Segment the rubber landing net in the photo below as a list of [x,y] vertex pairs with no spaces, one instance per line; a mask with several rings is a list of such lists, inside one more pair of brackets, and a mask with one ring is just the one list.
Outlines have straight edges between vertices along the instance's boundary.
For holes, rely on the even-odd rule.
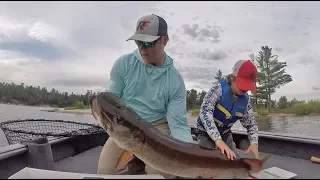
[[98,125],[94,124],[75,122],[73,121],[57,120],[33,119],[27,119],[23,120],[11,120],[0,123],[0,127],[4,133],[8,141],[9,145],[18,143],[22,140],[28,140],[39,137],[71,137],[87,135],[98,134],[105,134],[106,132]]

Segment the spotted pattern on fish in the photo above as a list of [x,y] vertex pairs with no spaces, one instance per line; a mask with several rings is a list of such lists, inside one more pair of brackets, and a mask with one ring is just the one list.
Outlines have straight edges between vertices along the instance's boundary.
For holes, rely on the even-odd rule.
[[[216,140],[220,137],[221,139],[221,136],[214,121],[213,116],[214,109],[216,104],[220,99],[222,95],[222,89],[220,83],[216,83],[213,87],[212,86],[205,96],[203,100],[203,102],[200,109],[200,118],[204,126],[204,128],[203,128],[198,124],[197,123],[197,127],[199,130],[206,131],[211,138],[211,139],[215,141]],[[258,146],[258,130],[257,123],[254,116],[253,109],[251,105],[249,99],[249,102],[244,113],[243,117],[239,120],[243,127],[247,129],[248,137],[250,144],[254,144]]]

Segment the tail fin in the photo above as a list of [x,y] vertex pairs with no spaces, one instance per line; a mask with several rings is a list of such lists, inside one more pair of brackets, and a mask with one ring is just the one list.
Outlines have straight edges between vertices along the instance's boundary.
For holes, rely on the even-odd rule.
[[271,155],[269,155],[267,156],[261,160],[257,159],[245,158],[243,160],[249,167],[248,171],[249,170],[251,170],[255,172],[259,172],[263,167],[263,164],[268,160]]
[[263,164],[268,160],[271,155],[269,155],[267,156],[261,160],[262,164]]

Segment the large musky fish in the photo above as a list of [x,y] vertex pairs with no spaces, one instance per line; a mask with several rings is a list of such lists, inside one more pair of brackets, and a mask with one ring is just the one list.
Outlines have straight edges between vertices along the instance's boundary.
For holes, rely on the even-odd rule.
[[150,166],[163,172],[177,176],[194,178],[201,177],[228,178],[244,178],[249,176],[249,172],[257,172],[261,170],[264,162],[269,158],[267,157],[262,160],[247,158],[237,158],[234,160],[230,160],[218,150],[201,146],[197,144],[184,142],[176,139],[168,135],[163,134],[149,123],[140,118],[133,109],[123,103],[120,98],[109,92],[102,92],[95,96],[92,96],[89,103],[93,116],[99,122],[102,127],[120,148],[132,153],[138,158]]

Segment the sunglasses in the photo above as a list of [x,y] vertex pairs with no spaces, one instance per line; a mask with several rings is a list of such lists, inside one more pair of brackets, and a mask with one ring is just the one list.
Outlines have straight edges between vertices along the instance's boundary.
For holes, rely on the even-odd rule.
[[148,42],[140,41],[135,40],[135,42],[138,47],[143,46],[147,48],[152,48],[161,37],[156,40],[152,42]]

